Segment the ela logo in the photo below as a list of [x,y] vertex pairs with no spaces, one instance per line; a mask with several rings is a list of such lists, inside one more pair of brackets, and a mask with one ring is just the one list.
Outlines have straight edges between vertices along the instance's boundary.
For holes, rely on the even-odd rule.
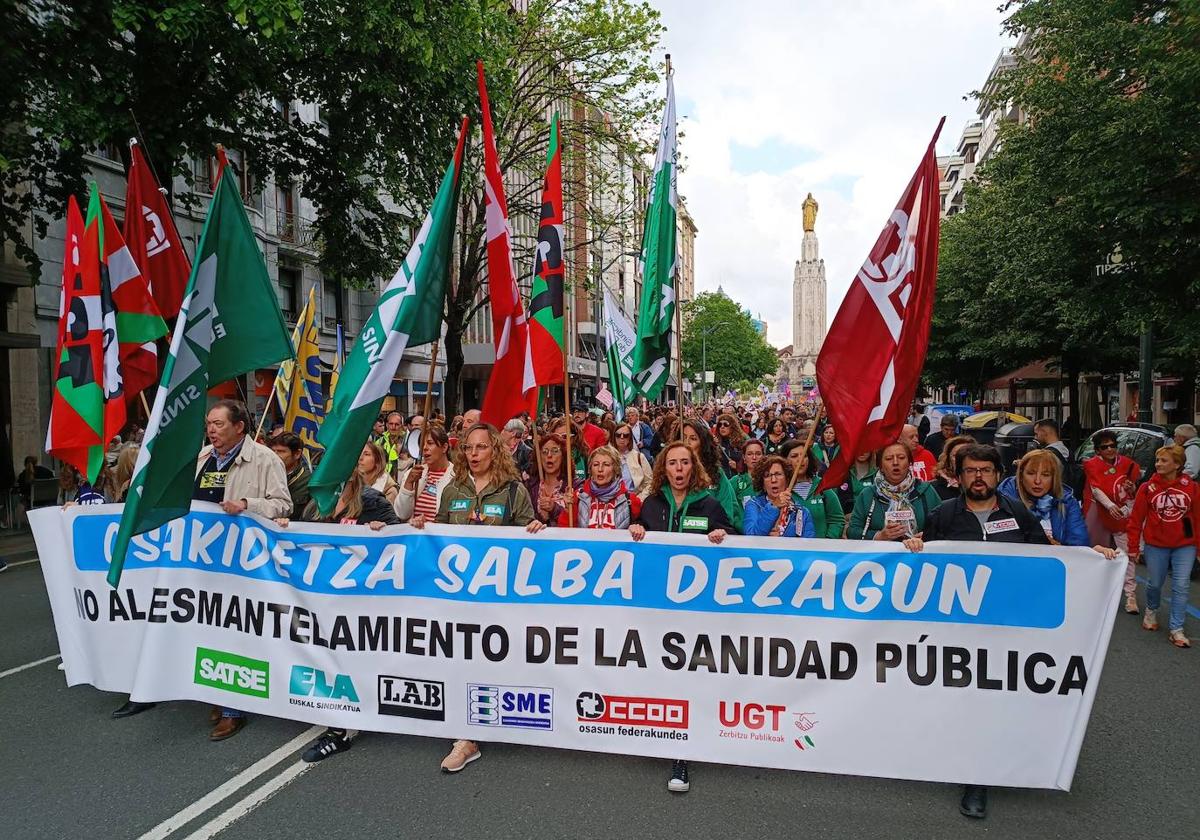
[[195,684],[265,699],[269,697],[269,662],[212,649],[197,647],[196,652],[194,679]]
[[335,674],[332,683],[324,671],[308,666],[292,665],[290,678],[289,693],[297,696],[339,700],[357,704],[361,701],[350,675]]

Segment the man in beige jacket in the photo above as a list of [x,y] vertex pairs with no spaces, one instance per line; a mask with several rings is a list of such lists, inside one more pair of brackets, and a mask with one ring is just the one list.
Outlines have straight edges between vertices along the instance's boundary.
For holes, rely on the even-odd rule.
[[[247,410],[241,402],[224,399],[213,404],[206,417],[206,434],[209,444],[201,450],[197,462],[193,500],[218,503],[226,513],[236,515],[248,512],[270,519],[289,517],[293,507],[287,481],[287,474],[282,462],[271,449],[247,436],[251,423]],[[244,726],[246,718],[242,712],[229,708],[213,708],[213,721],[215,727],[210,734],[210,740],[219,741],[233,736]]]

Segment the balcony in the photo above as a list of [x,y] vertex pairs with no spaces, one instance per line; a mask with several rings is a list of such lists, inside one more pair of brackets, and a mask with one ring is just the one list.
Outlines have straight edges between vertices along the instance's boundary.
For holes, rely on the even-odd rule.
[[290,245],[297,249],[309,251],[316,251],[315,233],[310,222],[295,213],[282,210],[278,210],[276,215],[277,223],[277,233],[281,244]]

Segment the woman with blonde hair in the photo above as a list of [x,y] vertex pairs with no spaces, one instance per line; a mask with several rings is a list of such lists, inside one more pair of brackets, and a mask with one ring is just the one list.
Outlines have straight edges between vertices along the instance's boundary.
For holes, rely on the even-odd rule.
[[[466,430],[461,443],[454,451],[452,460],[454,478],[442,492],[439,508],[434,521],[439,524],[490,526],[522,526],[530,533],[537,533],[546,527],[535,516],[529,494],[521,480],[509,449],[494,426],[480,422]],[[474,740],[458,739],[441,763],[441,771],[448,773],[458,772],[482,756],[478,745]],[[422,517],[415,517],[409,522],[413,527],[423,528],[425,523]]]
[[1161,590],[1169,569],[1171,574],[1171,593],[1168,628],[1170,641],[1177,647],[1191,647],[1184,628],[1190,585],[1190,574],[1197,555],[1197,546],[1200,541],[1200,488],[1196,481],[1182,472],[1186,457],[1183,446],[1172,445],[1159,448],[1155,456],[1155,474],[1137,490],[1127,533],[1130,560],[1135,560],[1142,553],[1147,567],[1146,608],[1142,625],[1144,630],[1155,631],[1159,628],[1157,614],[1161,598]]
[[1005,479],[998,485],[997,492],[1023,505],[1038,518],[1052,545],[1085,546],[1090,543],[1081,508],[1070,487],[1063,484],[1061,462],[1053,450],[1039,449],[1027,452],[1017,464],[1016,474]]
[[124,501],[130,486],[140,448],[138,444],[130,444],[122,448],[118,454],[116,462],[112,470],[112,493],[115,501]]
[[[622,455],[613,447],[605,445],[593,449],[588,457],[589,477],[574,494],[574,526],[592,529],[628,529],[640,512],[642,501],[626,483],[621,474]],[[570,520],[565,509],[559,516],[558,525],[567,526]]]
[[388,470],[388,460],[383,450],[378,444],[368,440],[364,445],[358,462],[357,471],[362,474],[365,485],[374,489],[382,494],[390,504],[394,504],[399,493],[399,487]]
[[644,498],[648,494],[652,478],[653,466],[633,441],[633,429],[629,423],[621,423],[616,427],[613,437],[613,446],[621,457],[620,470],[621,476],[631,491],[640,498]]

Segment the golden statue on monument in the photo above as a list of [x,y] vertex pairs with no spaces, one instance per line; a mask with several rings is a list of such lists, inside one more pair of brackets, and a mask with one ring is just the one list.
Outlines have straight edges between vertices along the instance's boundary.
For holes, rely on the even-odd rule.
[[819,205],[810,192],[802,205],[803,215],[803,228],[804,232],[813,232],[815,227],[815,221],[819,207]]

